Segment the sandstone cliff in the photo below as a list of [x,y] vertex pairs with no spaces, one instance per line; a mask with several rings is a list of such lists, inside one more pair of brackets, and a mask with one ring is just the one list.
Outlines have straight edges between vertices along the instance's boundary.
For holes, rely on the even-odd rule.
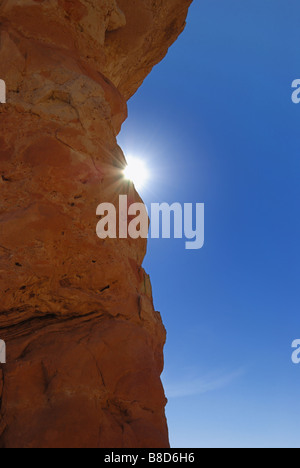
[[7,104],[0,105],[0,285],[1,296],[0,317],[0,338],[7,342],[7,365],[0,365],[0,447],[168,447],[168,434],[164,411],[166,401],[160,379],[162,369],[165,332],[159,313],[154,311],[150,281],[141,266],[146,252],[146,242],[142,240],[99,240],[96,235],[96,208],[100,202],[115,202],[120,194],[128,194],[131,203],[140,200],[133,186],[122,179],[125,159],[115,140],[127,113],[126,101],[135,92],[154,65],[160,61],[183,28],[190,0],[0,0],[0,76],[7,84]]

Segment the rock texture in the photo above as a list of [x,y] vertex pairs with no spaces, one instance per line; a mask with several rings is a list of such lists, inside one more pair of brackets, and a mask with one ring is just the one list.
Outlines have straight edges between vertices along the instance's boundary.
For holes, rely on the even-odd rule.
[[137,89],[155,64],[160,61],[183,28],[190,0],[0,0],[0,76],[7,84],[7,104],[0,105],[0,287],[1,295],[0,318],[0,338],[7,343],[7,365],[0,365],[0,448],[33,447],[168,447],[168,434],[164,411],[166,401],[160,379],[163,363],[164,328],[159,313],[154,310],[149,278],[141,267],[146,250],[145,240],[99,240],[96,235],[96,208],[100,202],[117,202],[119,194],[128,194],[130,203],[140,200],[133,186],[122,179],[125,158],[115,139],[127,114],[126,101]]

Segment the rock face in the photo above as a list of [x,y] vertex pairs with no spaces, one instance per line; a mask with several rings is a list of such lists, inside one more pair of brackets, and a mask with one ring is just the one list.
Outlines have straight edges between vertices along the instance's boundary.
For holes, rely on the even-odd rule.
[[125,158],[115,139],[127,114],[126,101],[137,89],[155,64],[160,61],[183,28],[190,0],[0,0],[0,76],[7,84],[7,104],[0,104],[0,286],[1,296],[0,319],[0,338],[7,344],[7,365],[0,365],[0,448],[33,447],[167,447],[169,442],[164,410],[166,401],[160,378],[163,367],[163,351],[165,332],[159,313],[154,311],[150,281],[141,266],[146,252],[146,240],[100,240],[96,235],[96,207],[103,202],[117,203],[119,195],[127,193],[130,203],[141,201],[133,186],[122,179]]

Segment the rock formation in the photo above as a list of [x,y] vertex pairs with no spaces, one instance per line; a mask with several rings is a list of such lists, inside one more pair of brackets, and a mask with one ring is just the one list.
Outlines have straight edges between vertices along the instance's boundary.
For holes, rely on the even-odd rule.
[[169,442],[164,410],[166,401],[160,378],[163,367],[163,351],[165,332],[159,313],[154,311],[150,281],[141,266],[146,252],[146,240],[100,240],[96,235],[96,209],[100,202],[117,202],[119,194],[128,194],[129,202],[141,201],[133,186],[122,179],[125,158],[115,139],[127,114],[126,100],[134,94],[154,65],[163,58],[169,47],[183,29],[190,0],[0,0],[0,76],[7,84],[7,104],[0,104],[0,289],[1,293],[0,338],[7,344],[7,365],[0,365],[0,448],[79,447],[167,447]]

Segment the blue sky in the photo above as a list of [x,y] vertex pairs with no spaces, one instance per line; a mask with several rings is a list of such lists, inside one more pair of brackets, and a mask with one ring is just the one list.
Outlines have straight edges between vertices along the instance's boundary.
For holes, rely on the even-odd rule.
[[167,411],[172,447],[299,447],[300,407],[300,367],[291,362],[291,342],[300,336],[300,245],[299,203],[300,199],[300,106],[291,102],[291,82],[300,77],[300,0],[196,0],[190,10],[186,30],[129,103],[129,117],[119,137],[119,143],[126,153],[145,159],[151,170],[150,184],[141,192],[146,204],[157,202],[205,203],[205,246],[199,251],[184,250],[184,240],[150,240],[145,266],[152,278],[155,306],[161,313],[168,333],[163,379],[169,401]]

